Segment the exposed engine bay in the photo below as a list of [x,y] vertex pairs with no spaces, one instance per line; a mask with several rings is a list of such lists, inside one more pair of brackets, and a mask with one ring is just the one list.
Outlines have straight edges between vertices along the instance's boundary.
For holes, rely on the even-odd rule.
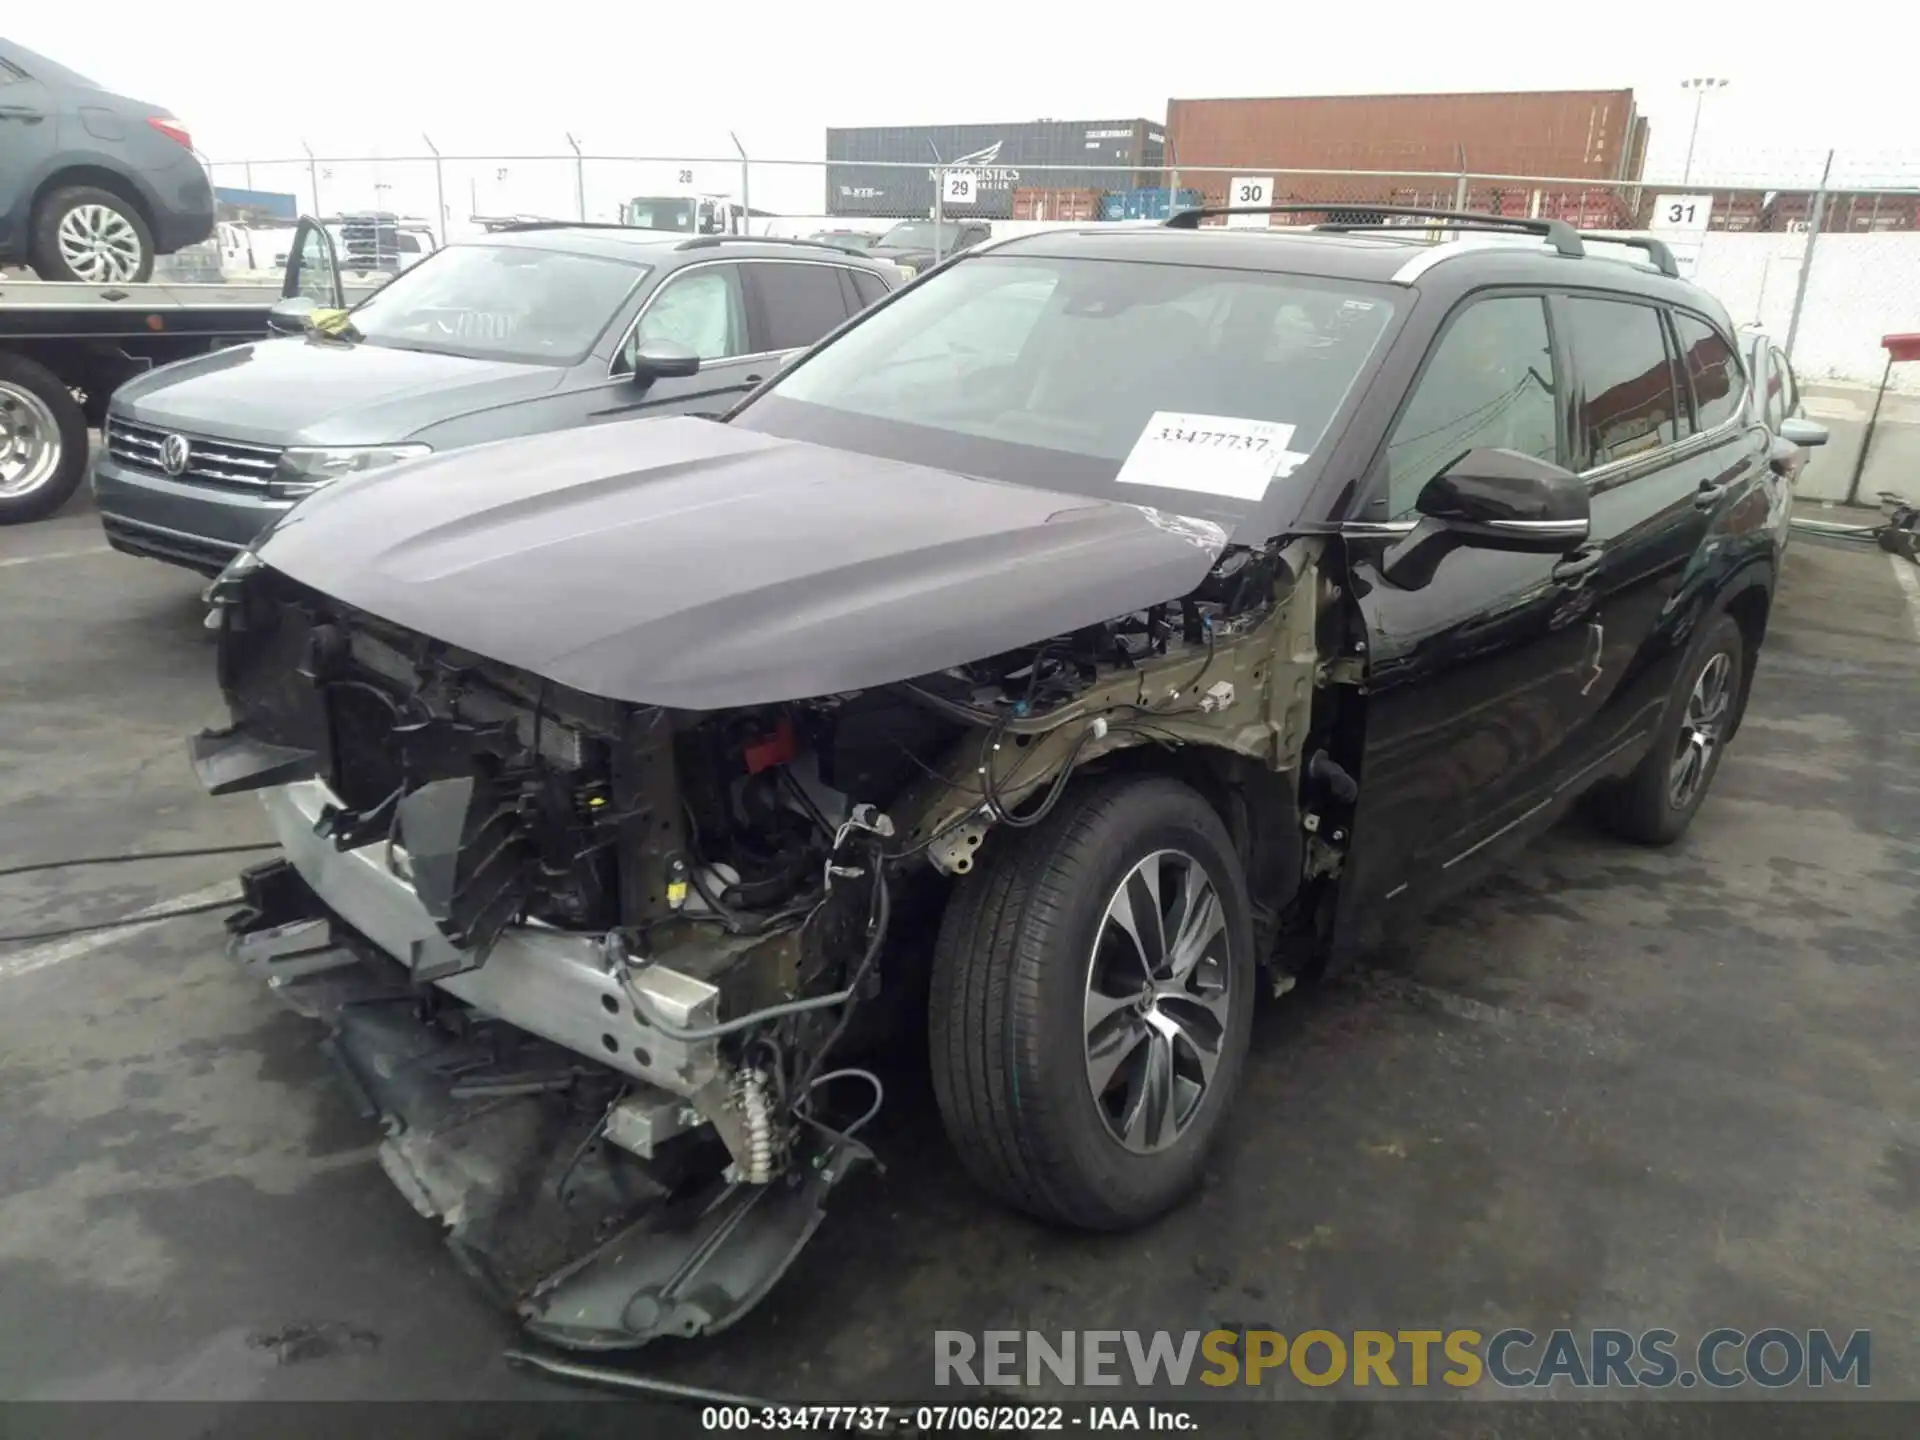
[[[537,1335],[577,1349],[614,1348],[724,1328],[766,1293],[819,1222],[826,1192],[872,1156],[858,1137],[884,1098],[869,1071],[834,1067],[864,1027],[899,1023],[915,960],[908,930],[1002,829],[1036,825],[1079,773],[1124,764],[1208,772],[1242,799],[1236,824],[1266,949],[1313,908],[1315,883],[1338,872],[1337,826],[1301,817],[1339,608],[1315,538],[1226,551],[1189,596],[978,661],[875,688],[710,713],[603,699],[460,650],[329,598],[258,562],[234,566],[209,590],[232,726],[195,737],[194,761],[211,792],[260,791],[286,855],[243,876],[250,906],[233,921],[236,955],[291,1005],[332,1027],[331,1052],[366,1110],[387,1125],[381,1163],[418,1210],[446,1222],[463,1263]],[[1351,781],[1321,753],[1338,783],[1322,787],[1321,811],[1352,799]]]

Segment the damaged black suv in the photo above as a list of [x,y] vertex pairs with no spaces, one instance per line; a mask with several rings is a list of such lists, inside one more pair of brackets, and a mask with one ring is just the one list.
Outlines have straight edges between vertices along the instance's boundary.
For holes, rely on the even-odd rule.
[[285,857],[248,873],[235,953],[293,1006],[330,1024],[341,1069],[386,1125],[384,1168],[531,1332],[566,1347],[611,1348],[723,1328],[767,1292],[817,1225],[829,1192],[869,1157],[857,1133],[883,1096],[869,1072],[841,1067],[866,1030],[925,1025],[940,1109],[961,1161],[991,1195],[1040,1217],[1099,1230],[1142,1225],[1193,1187],[1241,1075],[1256,994],[1284,992],[1529,839],[1581,795],[1625,838],[1671,842],[1696,812],[1743,711],[1771,598],[1788,494],[1720,305],[1678,276],[1663,246],[1580,236],[1560,223],[1386,210],[1366,222],[1228,229],[1191,212],[1160,228],[1060,230],[983,247],[932,271],[823,341],[721,420],[658,419],[499,442],[336,483],[299,506],[211,587],[231,727],[196,737],[195,762],[213,792],[260,790]]

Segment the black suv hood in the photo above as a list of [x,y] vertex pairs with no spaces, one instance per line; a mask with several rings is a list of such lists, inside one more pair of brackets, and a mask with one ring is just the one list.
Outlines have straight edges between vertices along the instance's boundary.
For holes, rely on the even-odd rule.
[[715,709],[862,689],[977,659],[1183,595],[1202,581],[1227,541],[1218,526],[1137,506],[994,482],[684,418],[665,417],[510,440],[420,460],[327,488],[294,509],[259,548],[262,561],[307,586],[395,623],[597,696],[691,709]]

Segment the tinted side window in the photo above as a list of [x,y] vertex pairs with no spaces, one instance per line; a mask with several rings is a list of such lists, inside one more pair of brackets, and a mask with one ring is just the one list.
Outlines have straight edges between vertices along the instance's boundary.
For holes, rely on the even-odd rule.
[[840,267],[823,264],[764,262],[746,266],[759,298],[760,314],[764,330],[758,343],[763,350],[782,350],[809,346],[846,319],[848,312],[839,277]]
[[[1743,377],[1732,347],[1715,329],[1693,316],[1676,313],[1674,318],[1685,370],[1692,389],[1698,430],[1710,429],[1731,417],[1737,409]],[[1767,399],[1770,411],[1776,398],[1780,377],[1776,370]]]
[[1567,302],[1571,320],[1571,344],[1582,378],[1583,393],[1578,399],[1576,429],[1583,438],[1589,466],[1596,467],[1650,450],[1677,439],[1677,410],[1672,371],[1659,312],[1650,306],[1574,297]]
[[1388,443],[1389,513],[1393,519],[1410,514],[1421,489],[1467,451],[1477,448],[1509,448],[1556,463],[1560,461],[1555,381],[1544,300],[1532,296],[1494,298],[1476,302],[1451,321],[1421,375]]
[[878,276],[866,271],[848,270],[847,274],[854,286],[862,306],[873,305],[888,293],[887,288]]
[[696,267],[668,277],[649,303],[618,366],[623,372],[631,369],[633,345],[643,339],[667,339],[688,346],[703,359],[717,359],[746,353],[746,326],[737,265],[721,264]]

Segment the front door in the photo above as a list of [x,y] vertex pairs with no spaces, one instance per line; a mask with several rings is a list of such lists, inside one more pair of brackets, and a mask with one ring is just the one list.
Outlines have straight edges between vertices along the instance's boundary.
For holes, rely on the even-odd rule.
[[[1589,551],[1556,556],[1459,547],[1424,565],[1409,565],[1406,550],[1418,537],[1348,538],[1350,578],[1368,634],[1366,730],[1359,802],[1340,905],[1356,919],[1384,901],[1416,898],[1474,874],[1501,837],[1525,833],[1527,820],[1551,802],[1552,778],[1591,704],[1586,693],[1600,643],[1588,581],[1596,561]],[[1497,294],[1462,302],[1437,339],[1385,446],[1386,527],[1412,528],[1416,498],[1428,481],[1472,448],[1507,448],[1565,465],[1570,460],[1562,346],[1554,342],[1543,295]]]
[[[583,392],[579,400],[589,408],[585,419],[596,422],[633,419],[648,415],[722,413],[772,369],[773,358],[761,355],[750,328],[741,264],[715,261],[674,271],[647,297],[612,361],[610,383]],[[702,358],[701,369],[692,376],[635,378],[633,360],[635,348],[645,340],[667,340],[686,346]]]
[[301,297],[312,301],[316,309],[340,309],[346,307],[336,250],[331,235],[320,222],[311,218],[301,218],[289,248],[282,288],[282,299]]
[[[1577,463],[1591,493],[1593,544],[1602,558],[1592,579],[1604,640],[1592,691],[1596,715],[1570,774],[1599,769],[1631,751],[1653,726],[1673,685],[1692,621],[1718,578],[1709,571],[1714,552],[1703,544],[1711,522],[1745,495],[1752,445],[1737,422],[1745,386],[1731,344],[1707,323],[1683,312],[1667,317],[1661,308],[1612,295],[1576,294],[1556,298],[1557,315],[1571,341]],[[1752,523],[1764,523],[1765,501]]]

